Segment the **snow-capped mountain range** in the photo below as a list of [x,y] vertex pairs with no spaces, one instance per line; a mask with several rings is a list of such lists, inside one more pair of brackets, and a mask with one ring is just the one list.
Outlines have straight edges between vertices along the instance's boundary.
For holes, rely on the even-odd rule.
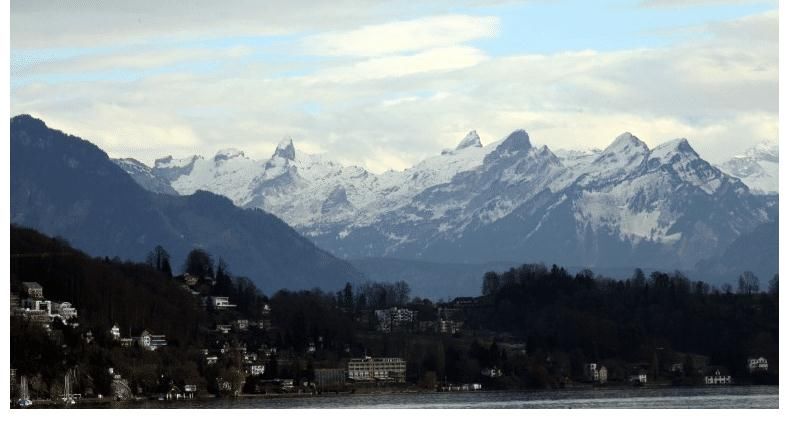
[[750,148],[743,153],[732,158],[719,166],[721,170],[733,176],[740,178],[753,192],[766,193],[778,193],[779,176],[778,173],[779,157],[778,146],[769,142],[763,142]]
[[448,149],[405,170],[375,174],[357,166],[344,166],[324,156],[298,152],[290,138],[283,139],[269,160],[254,160],[237,150],[222,150],[211,158],[196,156],[180,159],[168,157],[157,160],[152,168],[128,159],[115,161],[143,186],[158,192],[166,192],[168,186],[181,195],[205,190],[229,197],[237,206],[261,208],[276,215],[324,248],[343,258],[390,257],[446,262],[482,262],[498,260],[540,261],[585,266],[638,266],[689,268],[701,259],[714,257],[739,236],[776,217],[778,196],[763,193],[777,191],[777,152],[755,150],[718,168],[701,158],[685,139],[672,140],[651,149],[631,133],[621,134],[603,151],[552,151],[546,146],[533,145],[525,130],[516,130],[502,140],[483,145],[477,133],[471,130],[454,149]]

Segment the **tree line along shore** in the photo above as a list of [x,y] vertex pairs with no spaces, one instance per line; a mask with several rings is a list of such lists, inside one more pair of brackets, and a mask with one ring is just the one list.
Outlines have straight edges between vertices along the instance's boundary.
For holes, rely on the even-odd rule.
[[[32,400],[60,400],[67,393],[82,398],[125,399],[136,398],[188,399],[209,396],[274,395],[417,390],[533,389],[615,385],[687,385],[710,384],[778,384],[778,275],[764,285],[751,273],[743,273],[734,286],[691,281],[679,273],[635,271],[630,279],[618,280],[597,276],[588,269],[572,275],[561,267],[530,263],[501,273],[480,273],[480,295],[435,301],[411,296],[408,284],[371,282],[263,295],[250,279],[232,274],[230,264],[196,248],[178,268],[161,246],[152,250],[145,264],[87,256],[63,240],[11,225],[11,336],[12,398],[17,398],[23,376]],[[40,285],[41,297],[30,296],[30,284]]]

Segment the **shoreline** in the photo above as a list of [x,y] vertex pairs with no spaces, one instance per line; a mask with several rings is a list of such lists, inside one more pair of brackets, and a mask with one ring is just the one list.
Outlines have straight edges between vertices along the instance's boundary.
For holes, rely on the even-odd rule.
[[[113,404],[128,406],[134,404],[159,403],[173,404],[244,400],[275,400],[352,397],[357,398],[387,396],[476,394],[528,394],[552,392],[624,391],[650,391],[676,389],[684,390],[737,388],[750,387],[778,387],[778,385],[745,384],[676,386],[669,383],[656,383],[639,386],[634,386],[626,384],[608,385],[576,385],[567,387],[539,389],[487,389],[472,391],[439,391],[415,388],[412,386],[401,389],[391,389],[369,390],[358,392],[352,390],[317,393],[283,393],[243,394],[235,397],[227,396],[213,396],[207,395],[196,397],[192,399],[160,400],[153,397],[137,397],[129,400],[117,401],[112,398],[85,398],[80,400],[74,405],[65,405],[61,401],[49,399],[34,400],[31,409],[61,408],[98,408],[85,405],[108,405],[111,409]],[[11,409],[20,409],[12,402]],[[167,408],[189,408],[176,406]]]

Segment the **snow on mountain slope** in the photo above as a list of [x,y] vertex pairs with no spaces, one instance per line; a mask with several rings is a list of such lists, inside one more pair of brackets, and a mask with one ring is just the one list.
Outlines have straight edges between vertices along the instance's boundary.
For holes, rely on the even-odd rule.
[[[582,174],[576,184],[584,188],[578,203],[577,220],[581,223],[587,222],[594,230],[603,227],[612,230],[618,229],[621,238],[637,243],[644,240],[666,243],[678,242],[684,233],[676,226],[677,220],[687,213],[687,208],[677,198],[687,192],[687,198],[700,198],[692,195],[702,193],[713,198],[732,189],[737,193],[747,192],[738,180],[727,175],[700,158],[686,139],[676,139],[660,145],[650,151],[644,143],[629,134],[624,134],[616,139]],[[756,218],[764,222],[763,214],[759,213]],[[596,167],[597,171],[588,171]]]
[[657,147],[650,153],[649,168],[670,168],[684,182],[697,187],[710,195],[717,191],[724,181],[732,181],[730,177],[701,158],[690,145],[686,139],[676,139],[663,144]]
[[480,164],[476,164],[481,153],[477,154],[461,169],[456,169],[457,173],[445,176],[447,181],[427,188],[412,197],[409,203],[379,218],[386,230],[403,230],[398,239],[402,242],[417,240],[460,237],[469,224],[489,224],[507,215],[524,202],[546,188],[564,169],[559,160],[544,146],[539,148],[533,147],[525,131],[518,130],[496,145],[489,147]]
[[567,168],[574,168],[578,166],[585,165],[590,163],[599,156],[602,151],[598,149],[578,150],[559,149],[554,151],[554,153],[562,162]]
[[178,193],[186,195],[191,194],[198,190],[204,190],[229,197],[236,205],[243,206],[249,198],[249,186],[252,180],[264,171],[262,163],[249,158],[241,151],[231,149],[219,151],[214,157],[208,159],[198,156],[177,160],[167,157],[164,162],[158,159],[153,169],[154,175],[164,170],[172,177],[170,184]]
[[[483,147],[476,132],[472,131],[452,150],[427,159],[401,172],[389,172],[377,175],[357,166],[344,166],[329,159],[324,155],[309,154],[298,152],[291,138],[285,138],[280,142],[271,158],[264,161],[253,160],[245,156],[243,152],[232,149],[220,151],[212,158],[207,159],[200,156],[178,159],[167,157],[156,161],[151,173],[167,181],[179,194],[190,194],[198,190],[205,190],[227,196],[238,206],[262,208],[284,219],[293,226],[306,228],[309,233],[320,233],[323,225],[342,223],[369,224],[378,216],[407,204],[413,196],[429,187],[448,182],[456,173],[477,167],[494,146]],[[336,201],[341,195],[344,202],[340,205]]]
[[124,170],[138,183],[145,188],[153,192],[172,195],[179,194],[170,185],[166,180],[154,175],[150,167],[132,158],[125,158],[121,159],[112,159],[113,162]]
[[202,189],[228,196],[239,206],[261,208],[280,217],[321,246],[343,257],[357,258],[387,256],[461,262],[549,257],[570,264],[617,264],[637,258],[653,258],[679,266],[691,265],[774,216],[775,208],[760,197],[752,195],[744,184],[703,160],[685,139],[672,140],[651,149],[631,133],[621,134],[603,151],[560,151],[556,155],[546,146],[534,146],[525,130],[516,130],[503,139],[483,146],[476,132],[469,132],[454,149],[446,150],[405,170],[374,174],[360,167],[340,165],[325,155],[301,153],[289,137],[282,140],[269,160],[253,160],[236,150],[221,151],[209,160],[198,156],[179,160],[168,157],[157,161],[151,172],[182,194]]
[[778,167],[779,165],[779,154],[778,145],[767,142],[763,142],[750,148],[742,154],[736,156],[720,165],[719,168],[728,174],[741,179],[753,192],[762,193],[778,193],[779,177]]

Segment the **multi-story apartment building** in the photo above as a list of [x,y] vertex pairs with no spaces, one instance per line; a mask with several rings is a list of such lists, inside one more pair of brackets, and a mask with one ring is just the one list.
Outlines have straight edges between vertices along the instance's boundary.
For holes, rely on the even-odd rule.
[[357,358],[351,359],[348,363],[348,379],[359,382],[372,381],[384,381],[401,383],[405,382],[406,370],[406,360],[396,357],[371,357],[367,356],[363,358]]

